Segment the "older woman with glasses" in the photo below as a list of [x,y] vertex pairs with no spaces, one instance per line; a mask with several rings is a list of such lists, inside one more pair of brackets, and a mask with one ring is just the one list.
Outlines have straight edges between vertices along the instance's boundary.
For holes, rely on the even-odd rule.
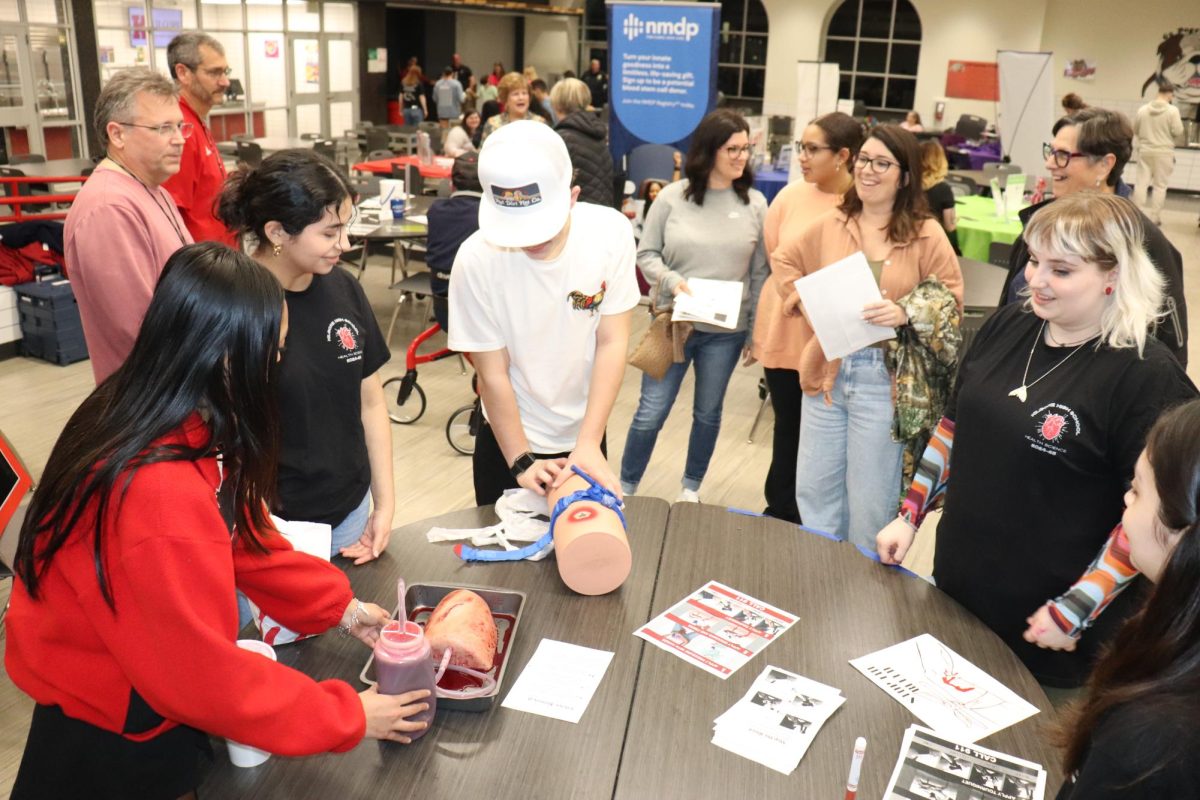
[[[868,346],[842,359],[828,360],[817,338],[811,335],[801,356],[799,373],[803,392],[796,484],[797,507],[804,524],[873,550],[876,531],[896,514],[901,488],[903,444],[892,440],[893,381],[885,361],[885,346]],[[919,145],[914,135],[893,124],[874,128],[855,159],[854,185],[847,191],[840,206],[815,220],[794,243],[771,254],[784,268],[806,276],[855,253],[863,252],[879,285],[883,299],[863,306],[862,319],[876,325],[899,328],[910,322],[903,301],[925,278],[936,277],[961,310],[962,278],[957,259],[939,223],[930,216],[922,189],[922,172]],[[783,312],[808,319],[792,287]]]
[[[1127,118],[1118,112],[1088,106],[1054,124],[1052,142],[1044,144],[1045,167],[1051,173],[1054,198],[1023,209],[1018,215],[1026,228],[1034,216],[1055,199],[1081,192],[1115,194],[1122,172],[1132,153],[1133,129]],[[1183,366],[1187,365],[1187,313],[1183,287],[1182,256],[1156,225],[1139,212],[1144,230],[1143,246],[1148,257],[1165,281],[1161,319],[1152,323],[1155,337],[1164,342]],[[1024,272],[1030,256],[1023,235],[1014,244],[1010,260],[1009,273],[1000,300],[1001,305],[1022,301],[1028,295]]]
[[768,204],[762,194],[753,188],[753,173],[749,166],[749,125],[739,113],[723,109],[707,114],[694,132],[684,168],[686,180],[670,183],[661,190],[645,221],[637,261],[644,275],[667,297],[692,293],[687,280],[697,278],[742,282],[742,303],[736,326],[732,329],[697,323],[685,346],[683,363],[673,363],[661,380],[643,374],[640,401],[629,430],[622,459],[620,479],[624,494],[636,494],[653,452],[658,433],[667,418],[687,370],[694,361],[696,377],[692,425],[679,501],[699,502],[698,493],[713,454],[720,427],[724,395],[740,355],[751,361],[746,333],[754,328],[754,312],[760,291],[769,273],[761,237]]

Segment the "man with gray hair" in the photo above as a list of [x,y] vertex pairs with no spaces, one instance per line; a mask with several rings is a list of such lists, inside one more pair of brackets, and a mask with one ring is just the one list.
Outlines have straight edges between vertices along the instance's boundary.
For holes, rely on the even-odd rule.
[[176,86],[163,75],[142,66],[116,72],[102,89],[93,109],[97,135],[107,154],[77,194],[66,219],[64,233],[65,260],[79,308],[96,382],[100,383],[120,367],[131,350],[158,279],[167,259],[180,247],[193,241],[170,195],[161,185],[178,171],[185,141],[193,132],[192,124],[183,119]]
[[179,106],[185,121],[192,124],[195,133],[185,143],[180,170],[163,185],[172,196],[189,230],[196,241],[215,241],[236,247],[237,237],[215,217],[215,205],[226,180],[226,169],[206,120],[213,106],[222,104],[230,84],[228,64],[221,43],[207,33],[189,32],[174,37],[168,46],[167,57],[170,72],[180,89]]

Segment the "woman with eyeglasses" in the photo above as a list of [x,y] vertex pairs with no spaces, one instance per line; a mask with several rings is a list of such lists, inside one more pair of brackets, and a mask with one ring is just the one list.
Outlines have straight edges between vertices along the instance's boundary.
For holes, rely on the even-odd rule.
[[944,512],[937,526],[933,570],[938,586],[995,631],[1058,702],[1082,683],[1098,651],[1134,606],[1136,591],[1112,596],[1130,581],[1127,547],[1119,533],[1109,536],[1121,518],[1121,495],[1133,472],[1146,432],[1165,408],[1197,396],[1195,387],[1164,345],[1147,333],[1161,306],[1163,280],[1144,254],[1142,216],[1131,202],[1108,193],[1078,192],[1055,201],[1034,216],[1024,234],[1030,254],[1024,273],[1030,289],[1027,301],[1002,308],[981,328],[959,368],[954,391],[897,517],[878,533],[878,554],[885,564],[903,560],[927,512],[944,499]]
[[389,614],[377,605],[356,601],[344,573],[327,563],[294,550],[272,525],[266,509],[274,491],[280,423],[276,400],[279,355],[290,328],[283,290],[272,275],[239,252],[212,242],[180,248],[166,263],[129,358],[75,411],[52,450],[20,532],[6,633],[6,672],[36,703],[12,798],[191,798],[213,760],[209,734],[292,756],[350,750],[366,736],[403,742],[427,725],[407,719],[425,709],[425,691],[383,697],[373,689],[361,693],[342,680],[317,680],[235,644],[239,627],[233,592],[238,586],[280,619],[302,632],[319,633],[338,625],[370,646]]
[[698,278],[741,282],[743,302],[733,328],[697,323],[685,345],[683,362],[672,364],[661,381],[643,374],[640,399],[625,442],[620,478],[624,494],[636,494],[653,452],[658,434],[672,407],[685,374],[694,362],[696,379],[692,426],[678,501],[699,502],[698,494],[717,442],[726,388],[740,356],[752,364],[746,333],[754,328],[754,312],[761,288],[769,274],[762,239],[767,200],[753,187],[748,122],[738,113],[722,108],[704,117],[693,134],[684,167],[686,179],[668,184],[660,191],[644,223],[636,262],[649,282],[657,288],[659,304],[682,293],[692,294],[687,280]]
[[[1053,197],[1021,210],[1018,215],[1026,228],[1032,218],[1056,199],[1082,192],[1115,194],[1124,168],[1132,154],[1133,129],[1128,119],[1118,112],[1088,106],[1054,124],[1052,142],[1044,144],[1045,168],[1051,173]],[[1165,283],[1164,303],[1160,317],[1150,323],[1154,328],[1154,335],[1166,345],[1185,368],[1187,364],[1187,312],[1183,286],[1182,256],[1155,224],[1139,212],[1144,230],[1143,244],[1147,256],[1160,273]],[[1009,273],[1000,298],[1000,304],[1019,303],[1027,296],[1024,271],[1029,258],[1029,250],[1022,235],[1014,244],[1009,263]]]
[[[799,372],[803,396],[796,476],[796,504],[804,524],[873,550],[875,533],[895,515],[901,491],[903,444],[891,438],[895,409],[892,378],[885,361],[886,343],[865,347],[841,359],[827,360],[818,339],[810,334],[801,354]],[[893,124],[873,128],[855,160],[854,182],[839,207],[815,220],[791,246],[778,248],[771,256],[784,270],[806,276],[860,251],[867,259],[883,299],[863,306],[862,318],[875,325],[898,328],[910,322],[903,303],[925,278],[936,278],[961,312],[962,276],[956,257],[939,224],[931,218],[923,193],[920,151],[914,135]],[[795,286],[789,286],[783,312],[800,318],[805,327],[809,326]]]
[[800,523],[795,496],[797,447],[799,440],[802,395],[799,377],[800,356],[813,331],[798,317],[783,315],[783,301],[795,291],[791,282],[802,275],[788,268],[790,261],[774,258],[774,253],[791,247],[811,221],[838,205],[853,183],[852,168],[863,139],[862,123],[845,114],[835,112],[818,117],[805,127],[800,140],[795,143],[804,180],[792,182],[776,196],[767,213],[763,237],[772,273],[760,296],[755,318],[752,355],[762,364],[775,418],[771,462],[765,484],[766,515],[792,522]]

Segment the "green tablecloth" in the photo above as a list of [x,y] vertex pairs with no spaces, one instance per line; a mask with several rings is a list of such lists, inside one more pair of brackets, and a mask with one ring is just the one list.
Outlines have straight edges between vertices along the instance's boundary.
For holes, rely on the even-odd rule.
[[1022,232],[1022,226],[1014,210],[1008,219],[1000,219],[996,217],[993,199],[977,196],[957,197],[956,206],[958,243],[963,256],[972,259],[985,262],[989,260],[989,246],[994,241],[1006,244],[1012,244]]

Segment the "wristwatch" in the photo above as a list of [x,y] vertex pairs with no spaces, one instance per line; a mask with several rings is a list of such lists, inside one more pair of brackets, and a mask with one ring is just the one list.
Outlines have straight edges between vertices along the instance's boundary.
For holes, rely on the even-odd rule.
[[534,464],[536,460],[534,456],[531,452],[526,452],[516,458],[510,467],[510,471],[514,479],[519,479],[520,476]]

